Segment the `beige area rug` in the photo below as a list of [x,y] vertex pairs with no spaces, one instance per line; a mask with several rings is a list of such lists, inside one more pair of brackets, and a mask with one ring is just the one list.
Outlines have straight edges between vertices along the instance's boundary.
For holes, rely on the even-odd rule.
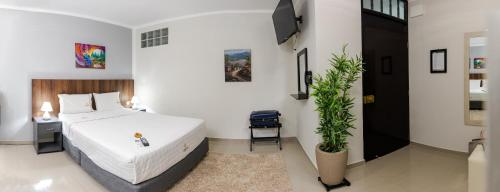
[[213,153],[209,152],[202,162],[190,173],[170,190],[170,192],[230,192],[234,191],[241,192],[291,192],[292,188],[290,182],[287,172],[285,162],[281,154],[229,154]]

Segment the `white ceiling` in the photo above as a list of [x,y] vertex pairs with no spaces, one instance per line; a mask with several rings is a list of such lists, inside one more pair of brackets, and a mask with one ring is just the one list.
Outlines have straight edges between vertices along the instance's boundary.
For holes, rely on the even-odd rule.
[[267,11],[274,10],[278,0],[84,0],[80,1],[76,0],[0,0],[0,8],[5,8],[54,13],[77,16],[106,22],[132,28],[145,25],[163,20],[198,14],[223,11]]

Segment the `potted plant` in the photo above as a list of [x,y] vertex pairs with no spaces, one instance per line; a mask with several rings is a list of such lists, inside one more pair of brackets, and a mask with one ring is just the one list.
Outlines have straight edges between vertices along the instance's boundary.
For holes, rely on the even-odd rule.
[[354,82],[359,79],[362,68],[362,60],[359,56],[351,57],[346,53],[347,44],[342,49],[342,54],[332,54],[330,61],[330,67],[326,72],[324,76],[318,75],[314,77],[315,83],[312,85],[313,91],[311,95],[315,98],[315,102],[317,106],[316,111],[318,111],[320,119],[319,126],[316,131],[322,138],[322,142],[316,146],[316,160],[321,180],[324,184],[331,185],[335,185],[340,184],[343,180],[347,166],[348,148],[347,138],[352,135],[349,130],[355,128],[354,125],[355,118],[351,111],[354,99],[349,92]]

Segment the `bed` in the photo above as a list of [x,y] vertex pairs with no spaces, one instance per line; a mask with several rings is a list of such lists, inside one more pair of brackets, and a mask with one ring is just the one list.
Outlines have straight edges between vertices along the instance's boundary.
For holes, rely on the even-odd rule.
[[[111,191],[141,192],[146,191],[165,191],[186,175],[203,159],[208,151],[208,142],[203,120],[193,118],[169,116],[143,112],[122,108],[111,110],[66,114],[62,113],[58,115],[63,124],[63,146],[65,150],[86,172]],[[37,105],[35,101],[43,100],[43,97],[65,93],[72,94],[66,86],[75,86],[79,82],[88,80],[68,80],[78,82],[64,83],[58,88],[47,89],[47,86],[51,86],[65,80],[33,80],[33,87],[45,87],[45,91],[33,90],[33,105]],[[135,142],[134,136],[135,132],[140,132],[149,142],[151,146],[145,147]],[[94,90],[84,91],[80,87],[80,91],[72,91],[76,94],[93,92]],[[89,85],[100,85],[102,82],[92,83],[85,82]],[[129,93],[123,93],[119,98],[126,97]],[[55,105],[55,111],[60,112],[56,102]],[[41,86],[36,84],[48,84],[45,86]],[[103,86],[108,88],[114,86]]]
[[482,89],[471,89],[469,95],[469,106],[470,110],[483,110],[484,108],[485,103],[487,100],[487,98],[488,94],[486,90]]

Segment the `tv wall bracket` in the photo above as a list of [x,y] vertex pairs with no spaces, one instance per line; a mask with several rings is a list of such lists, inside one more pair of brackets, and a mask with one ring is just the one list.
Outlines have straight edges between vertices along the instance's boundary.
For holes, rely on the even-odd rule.
[[[303,16],[300,16],[295,18],[296,19],[296,23],[297,22],[300,24],[304,23],[303,22]],[[299,25],[298,28],[297,32],[301,33],[300,32],[302,31]]]
[[296,21],[301,24],[303,23],[303,16],[298,16],[300,17],[296,17]]

